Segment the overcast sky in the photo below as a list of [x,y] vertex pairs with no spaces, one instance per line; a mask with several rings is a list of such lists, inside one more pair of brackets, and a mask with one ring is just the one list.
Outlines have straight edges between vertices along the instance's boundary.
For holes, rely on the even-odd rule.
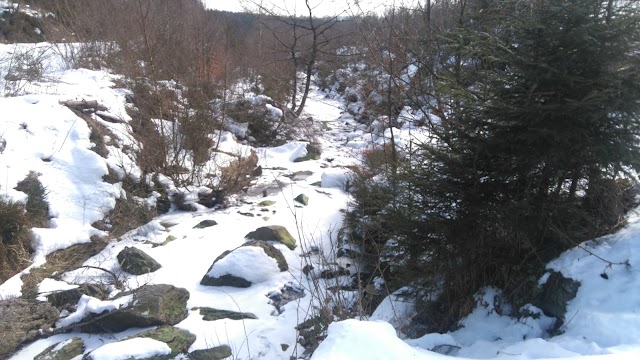
[[[310,0],[311,6],[316,6],[314,9],[314,15],[321,16],[338,14],[345,10],[348,11],[350,5],[353,12],[358,12],[358,8],[353,5],[358,1],[362,9],[366,11],[373,11],[381,13],[385,6],[389,6],[395,2],[392,0]],[[249,4],[261,1],[261,0],[204,0],[205,4],[210,8],[214,9],[239,12],[243,10],[242,4]],[[272,4],[283,9],[286,7],[287,12],[292,13],[306,13],[306,8],[304,4],[304,0],[262,0],[266,4]],[[400,0],[395,0],[398,4]]]

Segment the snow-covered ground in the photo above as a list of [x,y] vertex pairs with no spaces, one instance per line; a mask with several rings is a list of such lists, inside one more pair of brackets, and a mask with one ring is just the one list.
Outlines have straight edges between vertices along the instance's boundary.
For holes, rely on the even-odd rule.
[[[322,160],[293,162],[306,153],[306,142],[291,142],[278,147],[256,149],[263,172],[255,187],[269,190],[266,198],[261,191],[250,191],[228,208],[216,211],[204,209],[193,212],[172,211],[121,237],[85,263],[120,272],[115,255],[128,246],[138,247],[158,261],[163,267],[148,275],[125,276],[128,289],[147,284],[169,284],[189,290],[189,317],[175,326],[192,332],[197,338],[190,351],[228,343],[237,359],[285,359],[302,354],[295,326],[310,316],[317,301],[312,284],[301,270],[309,259],[300,255],[314,247],[327,254],[332,251],[350,196],[345,191],[349,165],[357,164],[357,156],[373,143],[381,144],[388,129],[368,130],[343,111],[344,105],[315,90],[308,99],[307,114],[326,125],[321,141]],[[496,314],[492,303],[498,290],[486,289],[479,296],[479,305],[462,323],[460,330],[446,334],[430,334],[414,340],[401,340],[390,323],[397,326],[412,313],[409,305],[387,298],[370,320],[347,320],[330,325],[328,335],[311,359],[318,360],[349,359],[435,359],[452,358],[429,350],[449,346],[453,355],[464,358],[553,359],[640,359],[640,221],[632,215],[629,226],[618,233],[583,245],[591,252],[615,264],[611,266],[581,248],[568,251],[548,266],[582,283],[576,298],[568,304],[567,322],[561,335],[551,337],[547,332],[554,320],[547,317],[516,319]],[[118,125],[94,118],[118,136],[121,144],[132,144],[125,107],[125,91],[114,87],[115,76],[102,71],[66,70],[61,66],[52,66],[47,80],[24,87],[18,96],[0,98],[0,135],[7,143],[0,157],[0,194],[16,200],[25,200],[25,194],[13,189],[30,171],[36,172],[49,193],[52,220],[50,229],[34,229],[35,241],[34,267],[43,264],[47,254],[102,233],[90,225],[104,216],[122,194],[120,186],[101,181],[109,166],[131,174],[137,172],[132,158],[117,146],[110,146],[107,160],[91,151],[90,130],[85,122],[58,102],[70,100],[96,100],[107,107],[108,114],[125,122]],[[223,252],[243,245],[247,233],[265,225],[285,225],[300,244],[294,251],[278,243],[289,265],[289,271],[279,272],[269,263],[250,263],[246,266],[265,271],[252,274],[253,285],[248,288],[214,287],[199,285],[214,259]],[[20,350],[11,359],[31,359],[49,346],[79,335],[85,340],[86,352],[93,351],[94,358],[111,359],[167,354],[166,345],[153,340],[117,341],[146,329],[132,329],[121,333],[94,335],[70,333],[44,338]],[[84,314],[127,305],[127,297],[111,302],[84,297],[80,301],[77,312],[58,323],[65,326]],[[305,289],[306,296],[285,305],[279,314],[266,296],[288,284]],[[67,288],[103,274],[85,270],[67,274],[62,281],[47,279],[40,287],[41,292]],[[204,321],[197,306],[253,313],[258,319]],[[20,295],[20,274],[0,286],[0,299]],[[395,130],[398,143],[408,142],[416,133],[408,120],[402,129]],[[228,133],[223,136],[225,149],[248,151]],[[202,229],[193,227],[207,218],[216,221],[218,225]],[[310,198],[307,207],[292,200],[301,193]],[[16,47],[1,45],[0,56],[5,56]],[[163,243],[170,235],[176,240],[155,248],[152,244]],[[257,205],[264,200],[276,201],[272,206]],[[408,110],[402,113],[409,120],[412,116]],[[291,176],[305,170],[305,175]]]

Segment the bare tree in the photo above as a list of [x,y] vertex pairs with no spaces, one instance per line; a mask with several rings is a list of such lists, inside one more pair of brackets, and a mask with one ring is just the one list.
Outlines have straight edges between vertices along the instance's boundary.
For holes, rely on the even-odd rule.
[[[263,2],[251,1],[256,12],[262,15],[262,23],[271,33],[278,47],[274,47],[274,53],[285,53],[285,60],[274,57],[274,61],[288,61],[291,65],[291,73],[290,108],[298,117],[302,113],[308,97],[314,72],[320,55],[338,35],[331,34],[330,30],[339,23],[344,12],[321,18],[315,16],[316,11],[322,3],[312,4],[311,0],[304,0],[304,10],[299,14],[295,8],[291,10],[285,6],[279,6],[271,2]],[[300,85],[298,75],[299,71],[304,74],[302,81],[303,88],[299,104],[298,99],[299,95],[298,90]]]

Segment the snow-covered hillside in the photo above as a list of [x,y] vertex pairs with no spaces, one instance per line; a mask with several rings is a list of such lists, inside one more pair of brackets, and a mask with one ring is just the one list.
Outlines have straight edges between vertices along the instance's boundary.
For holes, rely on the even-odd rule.
[[[113,282],[103,268],[116,275],[123,290],[135,289],[148,285],[171,285],[188,291],[187,317],[174,326],[196,335],[187,352],[228,345],[234,359],[288,359],[302,357],[305,350],[300,346],[298,325],[313,317],[323,305],[337,301],[335,293],[326,289],[351,282],[349,276],[322,276],[323,270],[341,266],[351,273],[358,267],[344,258],[340,264],[326,262],[333,259],[344,210],[349,207],[348,167],[357,163],[362,150],[383,141],[385,129],[367,128],[344,111],[346,105],[315,89],[306,108],[307,115],[324,124],[320,144],[323,150],[321,160],[293,161],[307,154],[307,142],[295,140],[278,147],[255,149],[263,172],[250,190],[237,196],[228,208],[214,210],[201,207],[192,212],[174,210],[110,242],[106,248],[83,263],[86,267],[47,278],[39,284],[39,299],[45,301],[48,294],[94,281]],[[640,218],[632,215],[629,226],[614,235],[588,242],[564,254],[547,267],[581,282],[577,297],[568,304],[566,322],[560,335],[551,336],[548,331],[555,321],[530,305],[531,317],[518,319],[497,314],[495,302],[500,290],[484,289],[478,296],[478,307],[462,322],[459,330],[446,334],[428,334],[419,339],[401,340],[390,323],[401,327],[412,314],[412,306],[393,297],[387,298],[370,319],[347,320],[330,324],[328,335],[311,358],[316,360],[361,359],[427,359],[460,358],[543,359],[639,359],[640,351]],[[46,78],[22,85],[15,96],[0,98],[0,137],[7,142],[0,156],[0,192],[11,199],[24,201],[27,195],[13,188],[31,172],[36,172],[49,194],[51,227],[33,230],[35,251],[32,268],[46,264],[46,255],[74,244],[89,242],[91,237],[108,235],[91,225],[105,216],[123,194],[122,182],[108,183],[102,179],[110,171],[140,177],[134,156],[125,149],[136,146],[126,110],[128,91],[116,87],[117,76],[104,71],[68,70],[52,53]],[[169,354],[170,348],[162,341],[132,337],[150,327],[107,333],[64,332],[36,341],[12,355],[12,360],[32,359],[51,345],[64,344],[76,336],[84,340],[83,354],[94,359],[127,359]],[[117,138],[108,140],[109,155],[105,159],[92,150],[91,131],[86,122],[61,103],[71,101],[97,102],[105,107],[101,115],[121,122],[111,122],[92,114],[92,119],[110,130]],[[57,327],[69,326],[93,313],[135,306],[130,295],[116,298],[121,291],[112,285],[110,299],[101,300],[84,295],[72,311],[62,312]],[[271,244],[285,256],[287,270],[257,247],[245,246],[249,232],[271,225],[287,228],[296,241],[296,248],[277,242]],[[128,246],[142,250],[162,265],[158,270],[138,276],[124,272],[116,256]],[[230,274],[250,280],[250,287],[208,286],[200,283],[206,274],[214,277]],[[1,300],[21,296],[22,277],[31,268],[0,285]],[[225,152],[250,152],[248,145],[238,143],[230,132],[219,134]],[[403,111],[404,127],[396,131],[397,142],[408,141],[414,134],[410,110]],[[203,308],[250,314],[242,319],[208,319]],[[341,291],[341,301],[355,301],[356,291]],[[0,57],[16,50],[16,46],[1,45]],[[239,249],[219,261],[216,268],[211,265],[225,251]],[[303,193],[307,201],[294,200]]]

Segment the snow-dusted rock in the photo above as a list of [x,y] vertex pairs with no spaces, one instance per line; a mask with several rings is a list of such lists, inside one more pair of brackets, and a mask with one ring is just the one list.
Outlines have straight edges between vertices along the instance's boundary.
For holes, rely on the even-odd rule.
[[162,284],[160,285],[146,285],[138,289],[120,294],[114,300],[130,297],[129,301],[122,304],[117,308],[111,310],[106,316],[98,311],[91,311],[82,321],[87,321],[98,318],[89,324],[82,327],[83,331],[92,333],[117,332],[136,327],[140,328],[161,325],[174,325],[183,320],[187,317],[187,301],[189,297],[189,292],[182,288]]
[[209,270],[200,283],[209,286],[227,286],[244,288],[249,287],[254,283],[258,283],[267,280],[272,276],[280,272],[289,270],[287,263],[281,252],[272,245],[264,241],[250,241],[231,251],[226,251],[214,261]]

